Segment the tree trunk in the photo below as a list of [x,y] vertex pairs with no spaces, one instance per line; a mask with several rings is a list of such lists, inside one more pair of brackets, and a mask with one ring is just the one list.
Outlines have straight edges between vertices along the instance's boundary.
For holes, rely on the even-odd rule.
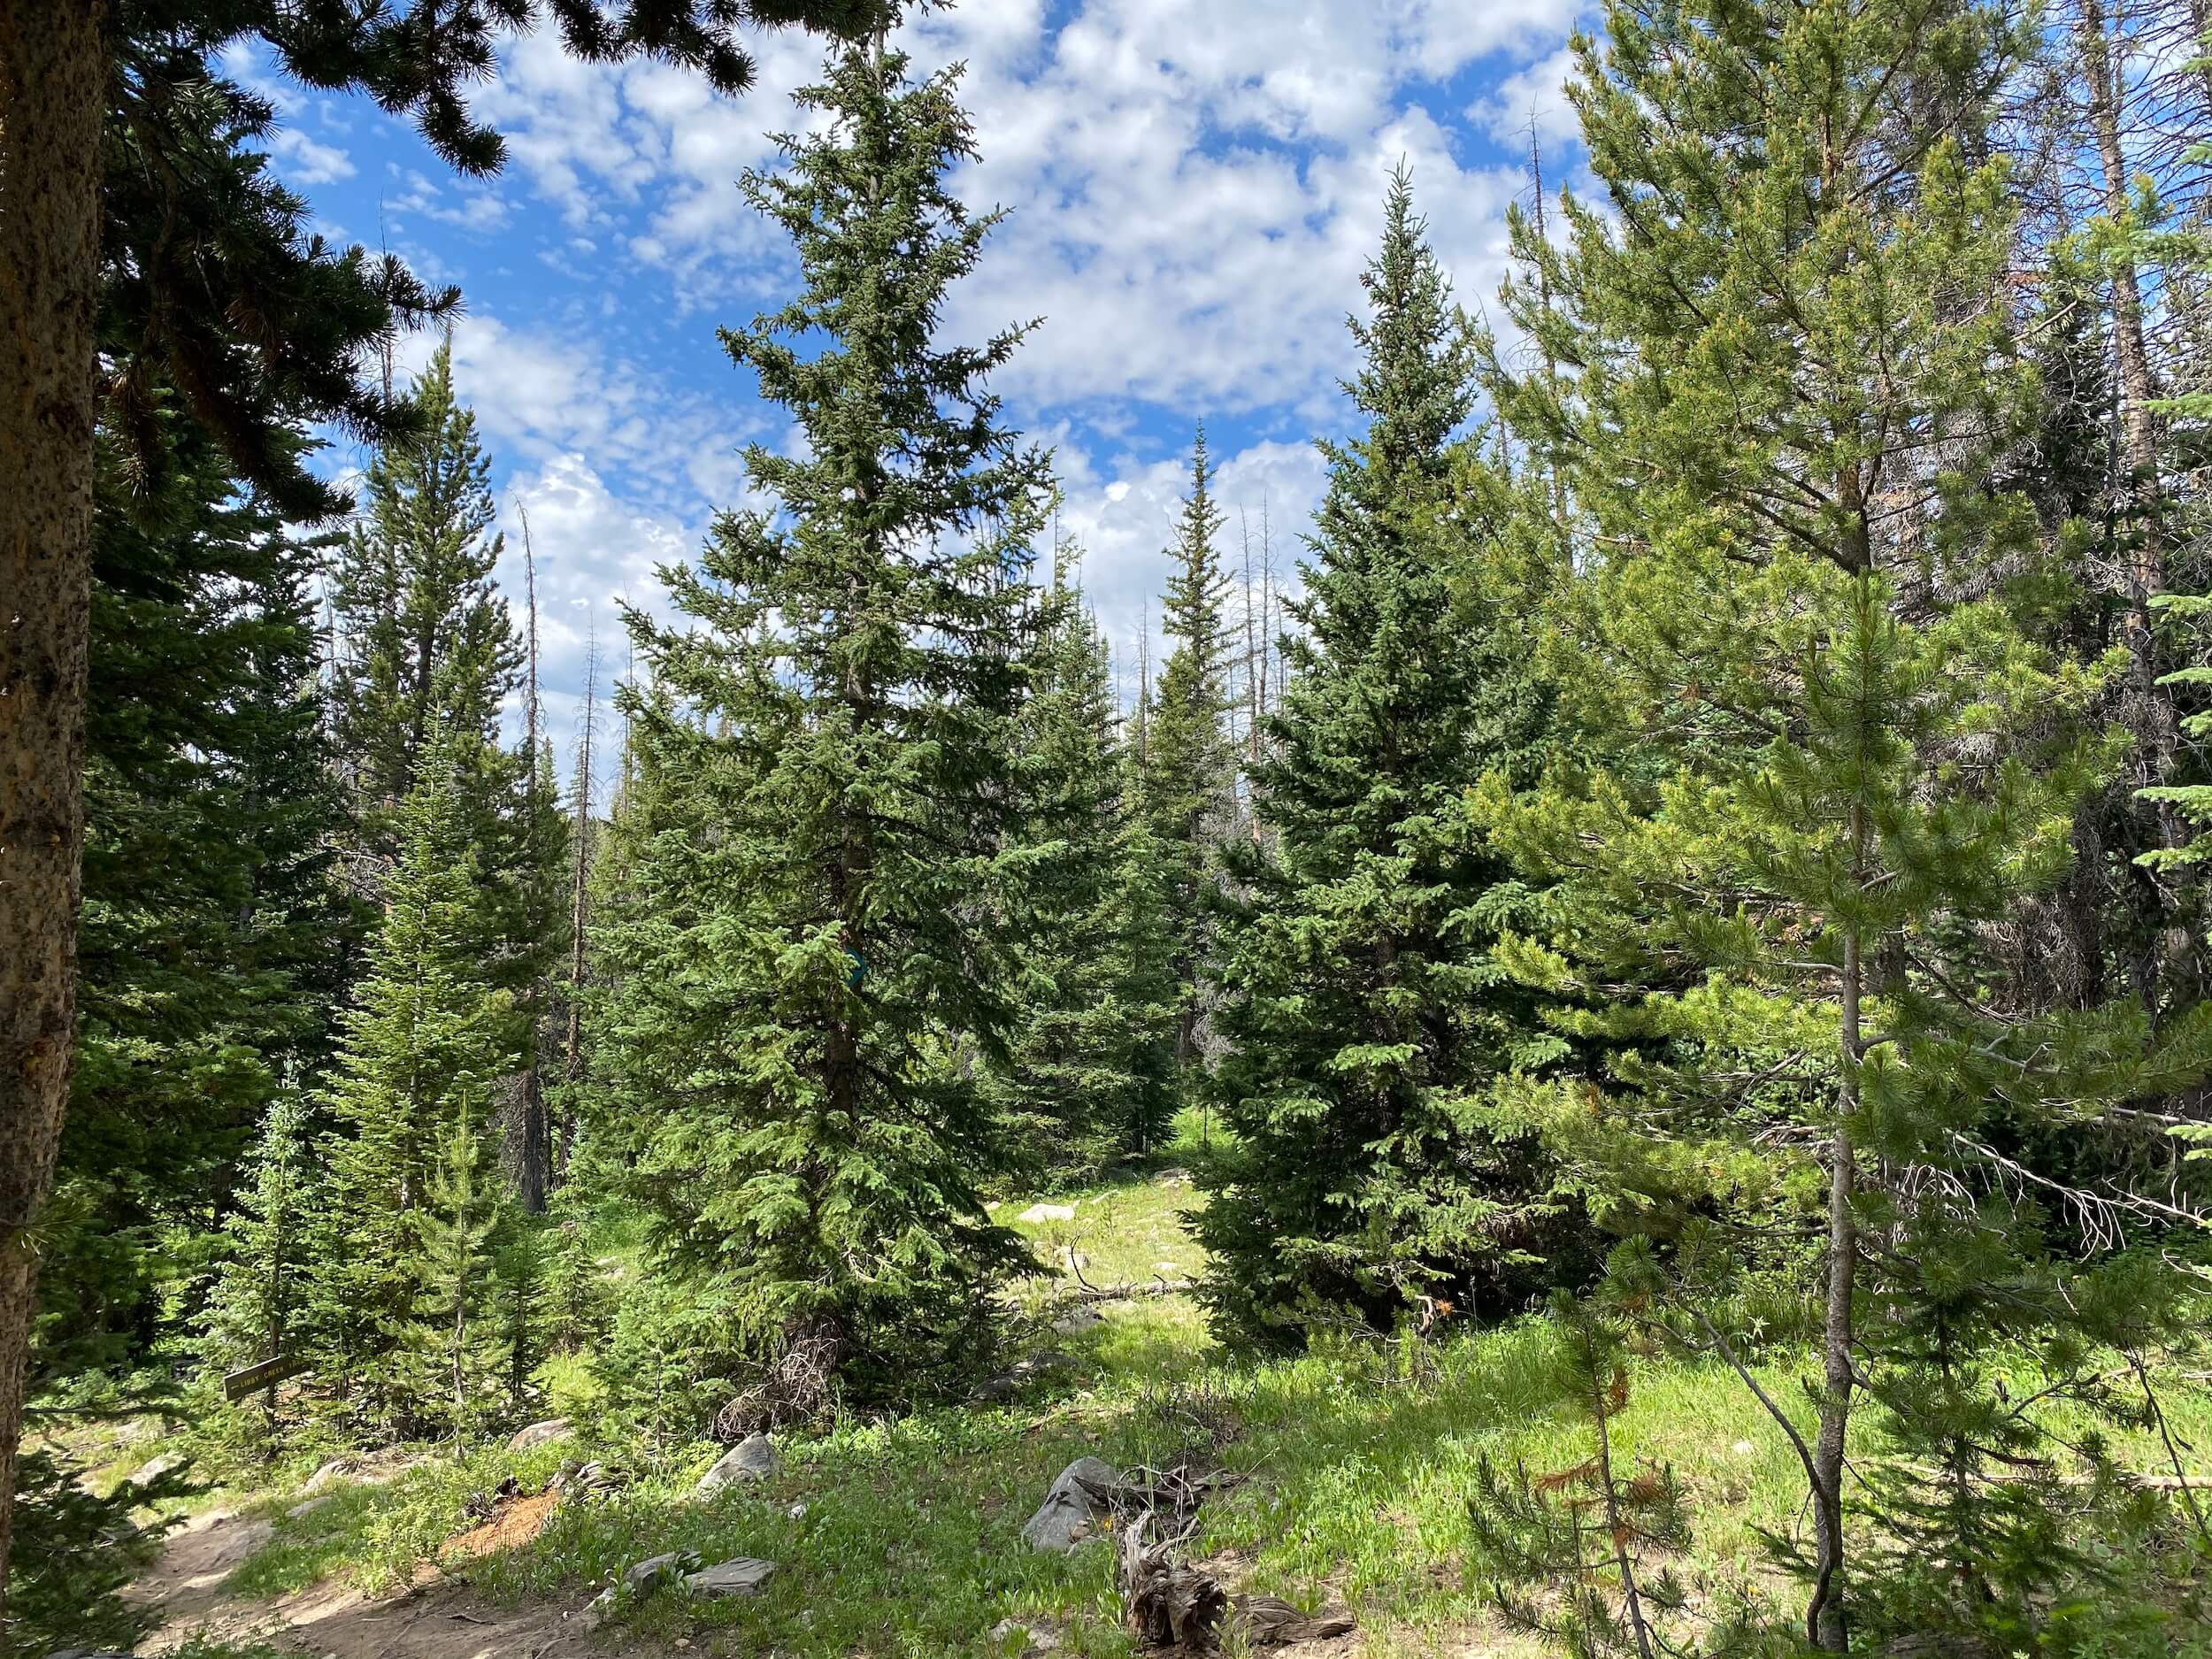
[[50,1189],[71,1077],[83,823],[82,785],[93,495],[99,161],[107,63],[103,0],[0,0],[0,1604],[4,1601],[37,1266],[34,1231]]
[[[2166,497],[2161,475],[2155,388],[2146,338],[2141,287],[2133,255],[2122,249],[2114,257],[2110,273],[2113,349],[2122,399],[2119,456],[2124,471],[2120,503],[2124,541],[2123,635],[2131,655],[2129,726],[2137,737],[2139,784],[2157,785],[2170,776],[2178,748],[2177,721],[2170,695],[2160,687],[2153,601],[2167,588],[2161,514]],[[2089,114],[2101,172],[2105,212],[2116,223],[2130,211],[2131,190],[2123,130],[2121,65],[2114,58],[2102,0],[2080,0],[2078,35],[2081,69],[2089,87]],[[2154,880],[2153,901],[2161,918],[2160,986],[2147,995],[2151,1008],[2193,995],[2193,947],[2165,883]],[[2147,806],[2154,846],[2181,847],[2189,835],[2170,803]]]
[[[1858,1247],[1855,1209],[1855,1154],[1851,1131],[1859,1103],[1859,1070],[1865,1050],[1861,1018],[1862,942],[1855,924],[1846,934],[1842,964],[1838,1119],[1830,1147],[1829,1250],[1823,1340],[1824,1383],[1813,1462],[1817,1542],[1816,1586],[1807,1612],[1808,1638],[1816,1648],[1839,1654],[1848,1649],[1843,1580],[1845,1555],[1842,1500],[1848,1425],[1855,1378],[1851,1352]],[[1851,816],[1854,878],[1863,882],[1868,829],[1863,808],[1854,806]]]

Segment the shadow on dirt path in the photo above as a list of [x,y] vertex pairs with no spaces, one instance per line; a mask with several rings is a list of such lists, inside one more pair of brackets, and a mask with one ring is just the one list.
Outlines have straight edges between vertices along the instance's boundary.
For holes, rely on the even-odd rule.
[[231,1572],[268,1538],[271,1524],[221,1509],[204,1513],[170,1535],[159,1557],[127,1594],[159,1615],[160,1624],[136,1650],[146,1656],[171,1652],[197,1632],[235,1642],[265,1641],[282,1650],[330,1659],[580,1659],[587,1653],[647,1654],[643,1646],[595,1647],[575,1615],[587,1598],[579,1594],[574,1604],[495,1605],[426,1569],[425,1581],[397,1594],[373,1598],[344,1586],[326,1582],[269,1601],[229,1595],[225,1587]]

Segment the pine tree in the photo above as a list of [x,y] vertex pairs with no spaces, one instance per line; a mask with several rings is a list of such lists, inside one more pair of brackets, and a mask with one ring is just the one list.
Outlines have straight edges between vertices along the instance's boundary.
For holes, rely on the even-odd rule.
[[[1650,1659],[1728,1650],[1732,1632],[1724,1622],[1702,1642],[1684,1642],[1688,1588],[1665,1559],[1686,1554],[1692,1539],[1687,1494],[1669,1467],[1638,1469],[1625,1463],[1617,1441],[1616,1419],[1629,1405],[1632,1384],[1625,1342],[1631,1322],[1619,1310],[1559,1290],[1550,1298],[1549,1321],[1559,1345],[1558,1370],[1565,1395],[1591,1430],[1592,1455],[1578,1463],[1535,1474],[1517,1466],[1509,1479],[1485,1455],[1479,1463],[1469,1506],[1471,1530],[1486,1564],[1501,1574],[1492,1596],[1507,1626],[1571,1659]],[[1548,1595],[1531,1594],[1531,1583],[1543,1585]]]
[[288,1064],[312,1069],[328,1051],[336,974],[357,922],[330,879],[343,809],[328,783],[311,624],[303,592],[318,552],[260,496],[242,492],[219,456],[188,435],[179,440],[158,494],[134,500],[126,478],[104,472],[93,633],[95,686],[88,730],[85,910],[79,956],[81,1021],[71,1115],[58,1174],[58,1205],[42,1240],[43,1308],[33,1376],[135,1363],[196,1309],[194,1289],[178,1285],[175,1263],[204,1256],[244,1154]]
[[1490,770],[1532,780],[1544,737],[1548,696],[1470,575],[1466,541],[1486,534],[1480,508],[1455,482],[1455,434],[1471,411],[1473,349],[1399,172],[1390,182],[1383,245],[1363,278],[1371,311],[1352,325],[1363,362],[1348,391],[1368,426],[1357,441],[1321,446],[1333,471],[1286,649],[1287,682],[1253,774],[1255,809],[1273,855],[1242,847],[1233,867],[1246,897],[1225,912],[1220,1025],[1231,1045],[1217,1084],[1237,1147],[1208,1172],[1213,1195],[1199,1227],[1219,1267],[1208,1300],[1220,1325],[1250,1339],[1286,1340],[1307,1319],[1351,1314],[1383,1329],[1424,1298],[1494,1315],[1513,1309],[1553,1276],[1577,1273],[1574,1216],[1551,1192],[1528,1127],[1498,1115],[1489,1092],[1506,1072],[1539,1071],[1565,1046],[1537,1026],[1527,994],[1496,983],[1486,951],[1515,911],[1511,875],[1497,855],[1460,833],[1459,801]]
[[457,787],[484,882],[476,910],[480,958],[514,998],[512,1047],[521,1059],[516,1074],[501,1085],[499,1114],[509,1168],[519,1191],[535,1186],[542,1173],[537,1049],[544,990],[565,940],[564,869],[567,831],[555,792],[541,784],[553,770],[532,735],[513,753],[501,747],[501,706],[522,692],[526,648],[493,575],[504,549],[474,417],[454,389],[449,339],[411,388],[424,429],[379,451],[365,479],[366,511],[349,539],[332,589],[339,664],[334,689],[335,741],[351,765],[363,849],[380,866],[399,855],[399,804],[409,797],[435,742],[452,740]]
[[1022,855],[1028,867],[1018,887],[1025,940],[1009,1058],[991,1078],[1003,1137],[1032,1176],[1092,1177],[1120,1155],[1147,1151],[1166,1130],[1171,1096],[1161,1061],[1172,1031],[1172,1002],[1157,979],[1168,967],[1153,908],[1132,901],[1125,845],[1129,772],[1118,738],[1105,641],[1075,589],[1057,581],[1047,602],[1030,696],[1016,729],[1021,787],[1027,805]]
[[473,414],[455,395],[449,337],[411,388],[423,430],[379,450],[365,479],[365,509],[339,564],[332,595],[341,663],[334,702],[338,745],[358,772],[357,791],[373,845],[388,841],[391,832],[375,833],[412,789],[434,734],[446,727],[496,745],[501,703],[518,685],[524,651],[492,575],[504,549]]
[[1233,705],[1228,681],[1230,643],[1225,606],[1230,583],[1216,542],[1225,517],[1211,495],[1214,475],[1202,426],[1193,439],[1190,491],[1180,512],[1163,609],[1163,634],[1173,643],[1143,717],[1143,810],[1156,849],[1179,990],[1175,1064],[1187,1078],[1202,1064],[1200,1033],[1211,966],[1217,849],[1234,816],[1235,757],[1225,719]]
[[452,1182],[456,1119],[480,1109],[517,1062],[512,1000],[480,959],[480,856],[471,838],[463,788],[472,737],[440,734],[401,813],[402,856],[387,891],[385,920],[370,949],[368,972],[345,1019],[345,1041],[324,1105],[335,1126],[322,1151],[328,1175],[322,1198],[310,1312],[323,1375],[369,1426],[395,1433],[446,1422],[444,1379],[396,1363],[396,1356],[425,1348],[424,1310],[434,1267],[452,1264],[455,1222],[439,1213],[441,1182]]
[[283,1354],[299,1313],[311,1257],[309,1248],[316,1184],[304,1103],[297,1089],[287,1086],[269,1105],[257,1143],[249,1156],[235,1210],[224,1225],[226,1255],[205,1317],[206,1342],[204,1351],[212,1371],[234,1369]]
[[[1609,46],[1580,42],[1574,97],[1609,212],[1570,202],[1566,247],[1516,240],[1550,297],[1555,377],[1493,376],[1518,434],[1565,480],[1586,535],[1571,618],[1584,696],[1640,741],[1640,757],[1596,749],[1517,797],[1502,777],[1486,783],[1481,816],[1544,893],[1544,926],[1502,949],[1516,978],[1567,999],[1550,1015],[1565,1032],[1598,1040],[1609,1063],[1525,1091],[1531,1114],[1553,1113],[1552,1145],[1611,1225],[1663,1236],[1685,1269],[1685,1319],[1706,1347],[1735,1353],[1713,1286],[1686,1273],[1791,1234],[1821,1253],[1816,1431],[1773,1414],[1805,1465],[1812,1519],[1805,1640],[1835,1653],[1894,1616],[1850,1547],[1844,1462],[1857,1401],[1870,1393],[1909,1446],[1967,1460],[1972,1487],[2006,1448],[1974,1440],[1974,1417],[2003,1403],[1988,1375],[1923,1393],[1929,1350],[1920,1317],[1966,1286],[1992,1286],[2016,1337],[2046,1342],[2056,1394],[2083,1394],[2062,1357],[2088,1322],[2014,1181],[2021,1136],[2077,1132],[2133,1094],[2164,1093],[2202,1069],[2208,1032],[2193,1016],[2154,1035],[2139,1004],[2023,1015],[1993,1000],[1989,933],[2022,900],[2064,874],[2080,803],[2111,778],[2116,753],[2088,719],[2101,675],[2037,643],[2016,611],[2044,572],[2034,512],[2003,484],[2008,449],[2033,423],[2034,395],[2001,292],[2016,248],[2005,166],[1985,142],[1990,108],[2022,45],[1999,12],[1958,0],[1888,0],[1855,8],[1736,7],[1716,18],[1608,6]],[[1970,1528],[1958,1528],[1945,1595],[1916,1604],[1905,1629],[2020,1646],[2005,1622],[2032,1604]],[[2122,1237],[2153,1224],[2114,1194]]]
[[637,766],[611,855],[626,890],[599,915],[594,945],[611,977],[593,1055],[594,1135],[649,1217],[656,1269],[697,1302],[734,1302],[742,1321],[732,1336],[757,1381],[725,1415],[724,1431],[819,1409],[833,1386],[853,1396],[913,1394],[979,1332],[987,1286],[1017,1250],[982,1210],[976,1183],[1003,1158],[974,1063],[1002,1059],[1011,995],[1007,885],[1018,864],[1018,802],[1008,759],[1030,649],[1028,567],[1050,495],[1047,458],[1003,428],[984,379],[1016,349],[1020,328],[968,348],[935,342],[945,290],[974,265],[995,216],[972,217],[944,183],[972,146],[950,73],[910,85],[904,57],[880,43],[839,56],[800,100],[821,128],[786,142],[787,171],[748,177],[748,196],[793,240],[804,287],[791,303],[722,337],[769,399],[792,411],[804,443],[747,452],[752,485],[778,509],[725,514],[699,568],[665,571],[684,628],[630,618],[651,689],[624,688]]

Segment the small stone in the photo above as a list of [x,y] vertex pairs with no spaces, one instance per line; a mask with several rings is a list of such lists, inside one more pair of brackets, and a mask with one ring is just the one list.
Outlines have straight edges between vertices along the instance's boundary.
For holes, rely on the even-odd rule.
[[738,1597],[756,1594],[777,1570],[777,1563],[767,1560],[741,1557],[690,1573],[685,1582],[693,1594],[710,1597]]
[[642,1597],[698,1566],[698,1556],[692,1551],[665,1553],[634,1563],[623,1575],[619,1588]]
[[1010,1617],[1000,1621],[988,1633],[990,1640],[996,1643],[1019,1642],[1016,1651],[1025,1659],[1055,1651],[1063,1644],[1060,1635],[1050,1628],[1032,1624]]
[[511,1453],[524,1452],[565,1438],[573,1432],[571,1420],[564,1417],[532,1424],[518,1431],[510,1441],[508,1448]]
[[803,1519],[808,1512],[808,1506],[805,1502],[800,1501],[792,1504],[787,1512],[789,1517],[795,1521]]
[[1038,1202],[1020,1214],[1019,1219],[1024,1222],[1033,1224],[1058,1221],[1072,1221],[1077,1212],[1074,1206]]
[[303,1495],[311,1495],[321,1490],[350,1471],[355,1467],[351,1459],[341,1457],[329,1460],[315,1471],[301,1488]]
[[1022,1528],[1022,1535],[1034,1551],[1064,1554],[1098,1532],[1098,1523],[1110,1515],[1110,1508],[1092,1493],[1091,1487],[1108,1489],[1119,1486],[1118,1471],[1094,1456],[1084,1456],[1069,1464],[1054,1481],[1042,1504]]
[[756,1433],[747,1437],[724,1455],[700,1479],[694,1490],[694,1497],[709,1499],[731,1486],[766,1480],[780,1471],[781,1460],[766,1434]]

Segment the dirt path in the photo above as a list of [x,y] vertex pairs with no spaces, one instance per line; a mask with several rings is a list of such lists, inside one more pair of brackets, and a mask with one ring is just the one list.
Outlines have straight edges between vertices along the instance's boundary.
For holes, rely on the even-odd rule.
[[158,1559],[128,1593],[129,1598],[158,1612],[161,1624],[137,1650],[147,1656],[169,1653],[196,1632],[234,1641],[258,1640],[318,1659],[580,1659],[587,1653],[644,1653],[644,1647],[595,1648],[575,1614],[588,1598],[580,1593],[569,1603],[497,1607],[462,1586],[430,1580],[396,1594],[372,1598],[343,1586],[326,1583],[268,1601],[230,1595],[225,1586],[231,1572],[268,1537],[271,1525],[219,1509],[202,1514],[170,1535]]

